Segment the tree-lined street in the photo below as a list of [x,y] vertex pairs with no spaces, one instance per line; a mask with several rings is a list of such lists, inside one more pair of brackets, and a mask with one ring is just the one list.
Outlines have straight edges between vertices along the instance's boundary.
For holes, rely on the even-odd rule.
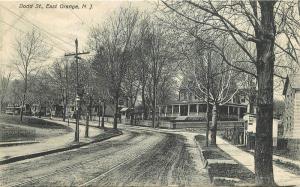
[[131,127],[121,126],[124,135],[113,138],[104,142],[94,144],[70,151],[55,154],[42,157],[1,166],[1,186],[31,186],[35,185],[68,186],[115,186],[119,185],[132,186],[137,186],[196,185],[209,185],[208,175],[201,162],[198,150],[193,139],[194,133],[171,132],[166,132],[139,127]]
[[[0,135],[4,145],[14,146],[12,139],[18,144],[39,143],[36,139],[44,124],[52,120],[67,126],[76,121],[73,135],[74,141],[62,142],[69,151],[53,154],[30,160],[3,165],[0,181],[5,186],[18,185],[109,186],[122,185],[129,186],[187,185],[212,184],[230,185],[251,183],[260,186],[274,186],[279,179],[273,164],[273,154],[299,160],[300,128],[298,116],[300,105],[299,61],[300,53],[300,1],[233,1],[191,0],[181,1],[161,0],[134,2],[92,2],[88,4],[77,2],[51,4],[46,2],[30,3],[6,2],[0,3],[1,12],[0,21],[4,36],[0,38],[0,61],[4,68],[0,72],[0,115],[9,120],[6,125],[2,125]],[[247,162],[237,159],[229,152],[225,153],[218,141],[219,137],[225,139],[233,148],[240,147],[241,155],[247,155]],[[289,172],[297,177],[300,170],[297,164],[280,162],[283,168],[282,173]],[[96,143],[90,140],[104,140],[97,136],[93,132],[107,135],[109,131],[120,136]],[[12,155],[6,155],[3,162],[7,159],[14,159]],[[94,144],[82,146],[86,140]],[[252,163],[250,171],[244,163]],[[3,147],[8,151],[18,147]],[[197,146],[193,139],[197,133]],[[27,153],[34,150],[33,145]],[[49,147],[55,148],[55,143]]]

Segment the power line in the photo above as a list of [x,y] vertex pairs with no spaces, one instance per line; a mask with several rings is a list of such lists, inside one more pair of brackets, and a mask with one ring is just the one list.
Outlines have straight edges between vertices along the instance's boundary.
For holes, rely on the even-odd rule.
[[[2,21],[3,23],[8,25],[12,28],[22,33],[26,34],[26,32],[20,29],[15,27],[15,26],[8,23],[0,19],[1,23]],[[53,47],[61,50],[65,52],[66,52],[66,50],[57,46],[53,45],[52,45],[49,43],[45,41],[42,41],[47,44],[51,47]]]
[[83,20],[83,19],[78,16],[71,8],[70,10],[73,14],[74,15],[83,23],[81,24],[85,24],[86,26],[86,24]]
[[[89,54],[89,52],[78,52],[78,41],[76,37],[75,44],[75,53],[65,54],[65,56],[74,56],[76,60],[76,103],[75,102],[76,108],[76,120],[75,137],[75,142],[79,142],[79,111],[78,102],[77,102],[79,99],[77,101],[77,96],[79,96],[79,89],[78,76],[79,78],[78,71],[79,73],[78,66],[78,59],[80,58],[79,55]],[[80,103],[79,104],[80,106]]]
[[48,31],[42,28],[41,28],[27,19],[25,19],[25,16],[23,17],[19,15],[13,11],[6,7],[0,4],[0,6],[16,16],[24,21],[28,22],[29,23],[41,31],[42,31],[51,36],[55,39],[60,41],[68,45],[73,47],[73,45],[72,45],[68,42],[59,38],[53,34],[48,32]]
[[[15,22],[13,25],[19,22],[20,20],[20,18],[17,19],[13,21]],[[8,32],[11,28],[8,28],[8,29],[4,31],[3,35],[5,35],[7,31]],[[24,15],[26,11],[24,11],[19,15],[23,16],[24,16]]]

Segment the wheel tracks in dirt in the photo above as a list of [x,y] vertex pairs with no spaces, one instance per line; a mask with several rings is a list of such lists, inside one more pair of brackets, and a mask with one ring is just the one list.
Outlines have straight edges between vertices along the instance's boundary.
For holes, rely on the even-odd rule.
[[[81,186],[88,186],[104,177],[109,173],[118,169],[127,164],[128,164],[133,161],[140,158],[145,155],[148,151],[152,150],[153,152],[153,145],[149,145],[141,151],[140,152],[137,156],[136,154],[132,156],[131,156],[123,162],[115,165],[110,169],[91,179],[82,184],[78,185]],[[141,160],[140,163],[142,162]]]
[[[153,148],[150,148],[153,146],[148,146],[144,149],[140,155],[136,155],[128,159],[124,162],[109,170],[104,173],[103,173],[81,185],[79,186],[86,186],[91,185],[96,182],[101,180],[109,173],[116,170],[116,169],[120,169],[121,170],[119,173],[123,172],[122,171],[123,169],[122,167],[126,165],[131,165],[131,162],[135,161],[134,162],[134,166],[132,167],[127,167],[126,170],[127,172],[125,173],[129,173],[128,169],[129,170],[136,170],[141,171],[136,168],[141,166],[141,164],[145,163],[145,160],[137,160],[148,154],[149,154],[149,150],[151,149],[151,155],[155,155],[159,149],[161,149],[162,148],[157,145]],[[129,177],[127,180],[122,183],[122,185],[130,183],[128,182],[130,181],[131,183],[135,181],[135,178],[137,178],[140,176],[144,176],[145,172],[146,174],[147,172],[145,169],[144,172],[141,173],[141,172],[133,178]],[[117,185],[115,184],[104,184],[107,185]],[[147,166],[143,165],[144,166],[147,168],[148,168]],[[109,181],[108,177],[106,180]]]
[[[35,184],[33,183],[38,182],[50,176],[55,175],[59,173],[60,173],[73,170],[73,169],[78,168],[84,166],[84,164],[93,162],[94,161],[99,159],[100,158],[104,158],[105,156],[109,156],[113,154],[114,153],[122,151],[126,152],[127,147],[122,148],[124,149],[112,151],[111,153],[107,154],[104,156],[102,155],[95,158],[94,158],[80,162],[74,163],[71,165],[65,167],[61,169],[59,169],[45,175],[39,176],[41,177],[36,177],[32,179],[30,179],[20,183],[16,183],[11,185],[5,185],[8,186],[22,186],[28,184]],[[149,136],[145,136],[141,141],[145,140]]]
[[[35,170],[38,168],[31,168],[29,167],[25,168],[20,168],[20,166],[21,166],[28,163],[29,160],[25,160],[24,159],[25,163],[23,161],[11,163],[6,165],[1,166],[2,172],[3,174],[3,168],[9,168],[10,170],[9,166],[13,165],[17,165],[18,169],[18,172],[10,171],[14,173],[11,173],[11,175],[13,175],[23,173],[27,171],[28,170]],[[74,151],[76,151],[79,149],[85,150],[86,145],[82,147],[76,149],[65,151],[52,154],[45,156],[54,157],[62,154],[66,154],[63,156],[67,157],[62,160],[63,161],[69,161],[72,156],[74,160],[74,155],[72,155]],[[108,141],[99,142],[92,144],[86,146],[88,146],[92,148],[101,144],[101,148],[105,149],[115,146],[113,145],[121,146],[125,145],[120,143],[118,144],[111,143],[117,141],[115,140],[106,140]],[[130,143],[134,138],[138,136],[138,133],[136,132],[131,132],[123,136],[122,138],[127,138],[125,142]],[[38,166],[51,165],[51,163],[43,163],[44,159],[40,161],[43,162],[38,164],[42,164]],[[87,154],[98,152],[99,150],[96,149],[91,152],[89,148],[89,152],[84,153]],[[0,175],[0,181],[1,181],[6,177],[2,175],[1,177]],[[82,153],[75,155],[76,157],[82,155]],[[34,159],[39,159],[42,157],[38,157],[36,158],[31,158]],[[146,137],[142,138],[144,139],[148,138]],[[32,165],[31,167],[33,166],[35,166],[36,165]],[[10,173],[6,174],[9,175],[10,175]],[[126,137],[130,136],[129,137],[129,138]],[[118,138],[120,137],[115,137]]]
[[[158,144],[153,148],[151,152],[146,153],[142,155],[150,159],[144,160],[138,160],[143,157],[135,159],[132,167],[132,163],[133,161],[128,163],[126,168],[126,174],[121,176],[124,177],[118,179],[119,181],[124,180],[119,184],[127,186],[131,186],[135,184],[142,185],[142,184],[146,186],[161,185],[153,182],[159,182],[163,185],[168,185],[169,183],[168,177],[164,178],[162,177],[167,175],[163,173],[168,173],[170,168],[176,163],[176,160],[179,160],[177,152],[181,150],[182,146],[180,145],[175,145],[180,148],[178,150],[177,147],[175,152],[174,149],[164,152],[162,157],[160,154],[162,150],[166,150],[166,147],[170,147],[168,143],[173,142],[173,137],[177,135],[172,135],[172,140],[170,140],[170,136],[169,134],[167,142],[163,139],[163,143]],[[114,178],[117,176],[110,176],[109,178],[105,178],[103,185],[117,185],[115,184],[109,183],[109,181],[112,181],[110,177]],[[117,175],[125,172],[124,167],[120,167],[118,171],[114,173]],[[157,161],[162,158],[168,158],[168,162],[159,162],[159,166]],[[149,181],[150,178],[157,178],[152,175],[155,173],[158,175],[159,180],[151,180],[152,182]],[[134,175],[127,174],[132,172],[130,171],[134,171]],[[154,160],[154,163],[150,162]],[[100,180],[104,178],[99,179]],[[174,142],[177,143],[179,142]]]

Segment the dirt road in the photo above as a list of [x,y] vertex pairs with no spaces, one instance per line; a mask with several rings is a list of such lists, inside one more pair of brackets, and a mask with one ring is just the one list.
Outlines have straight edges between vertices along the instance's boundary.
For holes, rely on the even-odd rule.
[[0,186],[5,186],[136,186],[195,185],[206,185],[210,183],[205,169],[202,169],[199,158],[196,152],[196,148],[191,141],[192,137],[188,137],[184,134],[172,133],[172,131],[160,130],[153,130],[149,128],[142,128],[121,126],[124,135],[102,142],[94,144],[74,150],[55,154],[1,166]]

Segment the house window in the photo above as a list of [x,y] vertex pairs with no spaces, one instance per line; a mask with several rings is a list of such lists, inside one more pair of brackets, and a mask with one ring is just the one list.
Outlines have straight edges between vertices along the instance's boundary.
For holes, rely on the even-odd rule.
[[242,97],[241,99],[241,103],[245,103],[246,102],[245,97]]
[[119,101],[119,105],[124,105],[124,102],[121,98]]
[[179,105],[174,105],[173,109],[173,113],[179,113]]
[[184,92],[184,100],[188,99],[187,98],[187,94],[188,93]]
[[205,104],[200,104],[199,107],[199,112],[206,112],[206,108],[207,108]]
[[189,100],[193,100],[193,94],[191,93],[189,93]]
[[191,104],[190,107],[190,112],[197,112],[197,105],[195,104]]

